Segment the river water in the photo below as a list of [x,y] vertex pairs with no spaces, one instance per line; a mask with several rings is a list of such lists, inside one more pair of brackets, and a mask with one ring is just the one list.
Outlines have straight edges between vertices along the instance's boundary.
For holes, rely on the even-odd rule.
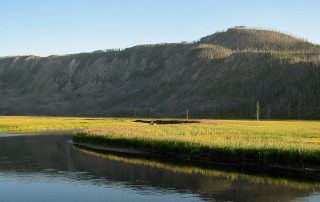
[[154,202],[161,201],[261,201],[320,201],[320,183],[300,182],[284,179],[257,176],[198,167],[194,166],[137,157],[112,154],[99,154],[74,147],[70,142],[71,136],[47,136],[42,135],[34,136],[7,136],[1,135],[0,142],[0,202],[54,202],[93,202],[116,201],[150,201]]

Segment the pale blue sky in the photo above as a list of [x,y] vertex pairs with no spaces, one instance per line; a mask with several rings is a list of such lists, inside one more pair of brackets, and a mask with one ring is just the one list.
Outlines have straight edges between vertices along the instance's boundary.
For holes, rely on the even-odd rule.
[[82,52],[88,52],[101,49],[118,48],[123,48],[141,44],[169,42],[194,41],[202,37],[227,28],[242,25],[275,29],[308,39],[312,42],[320,43],[320,0],[203,0],[0,0],[0,56],[17,55],[38,55],[45,56],[53,54],[64,54]]

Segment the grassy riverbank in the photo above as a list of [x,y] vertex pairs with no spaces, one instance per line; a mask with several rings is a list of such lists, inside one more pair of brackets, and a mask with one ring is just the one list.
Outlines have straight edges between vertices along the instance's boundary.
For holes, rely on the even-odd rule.
[[320,165],[320,121],[261,121],[259,122],[247,120],[200,120],[200,123],[166,124],[151,125],[141,122],[134,122],[134,119],[90,118],[62,117],[3,117],[0,117],[0,132],[5,133],[31,133],[58,130],[80,130],[73,139],[78,142],[89,143],[104,145],[109,145],[121,147],[127,147],[186,158],[191,158],[211,161],[233,163],[252,163],[262,165],[291,166],[300,168]]
[[199,123],[186,124],[150,125],[143,123],[138,123],[127,120],[123,120],[113,126],[87,129],[75,136],[74,141],[96,144],[102,144],[123,147],[129,147],[163,154],[209,161],[231,163],[239,163],[280,166],[290,166],[298,168],[313,167],[320,165],[320,121],[262,121],[258,122],[254,121],[234,120],[203,120]]

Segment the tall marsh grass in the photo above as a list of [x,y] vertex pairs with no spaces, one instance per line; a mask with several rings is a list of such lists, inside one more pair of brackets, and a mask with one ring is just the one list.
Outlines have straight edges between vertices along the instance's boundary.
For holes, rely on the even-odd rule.
[[220,161],[234,163],[238,162],[247,163],[256,163],[266,165],[288,165],[298,167],[305,167],[311,164],[316,165],[320,165],[320,122],[316,121],[262,121],[258,122],[254,121],[232,120],[204,120],[200,123],[190,124],[156,125],[150,125],[142,123],[135,123],[129,120],[123,120],[113,127],[106,127],[86,129],[75,137],[75,141],[99,144],[108,144],[126,147],[132,147],[172,155],[181,155],[190,158],[197,158],[215,161]]

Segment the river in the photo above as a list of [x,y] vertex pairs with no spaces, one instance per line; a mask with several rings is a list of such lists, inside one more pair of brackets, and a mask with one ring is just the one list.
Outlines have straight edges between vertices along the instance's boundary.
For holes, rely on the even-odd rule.
[[266,177],[212,169],[152,159],[147,159],[131,156],[126,156],[114,154],[100,154],[78,148],[71,144],[72,137],[60,135],[25,135],[21,136],[1,135],[0,142],[0,201],[9,202],[62,202],[66,201],[71,202],[134,201],[171,201],[175,202],[182,201],[280,201],[320,201],[320,183],[301,182],[285,179]]

